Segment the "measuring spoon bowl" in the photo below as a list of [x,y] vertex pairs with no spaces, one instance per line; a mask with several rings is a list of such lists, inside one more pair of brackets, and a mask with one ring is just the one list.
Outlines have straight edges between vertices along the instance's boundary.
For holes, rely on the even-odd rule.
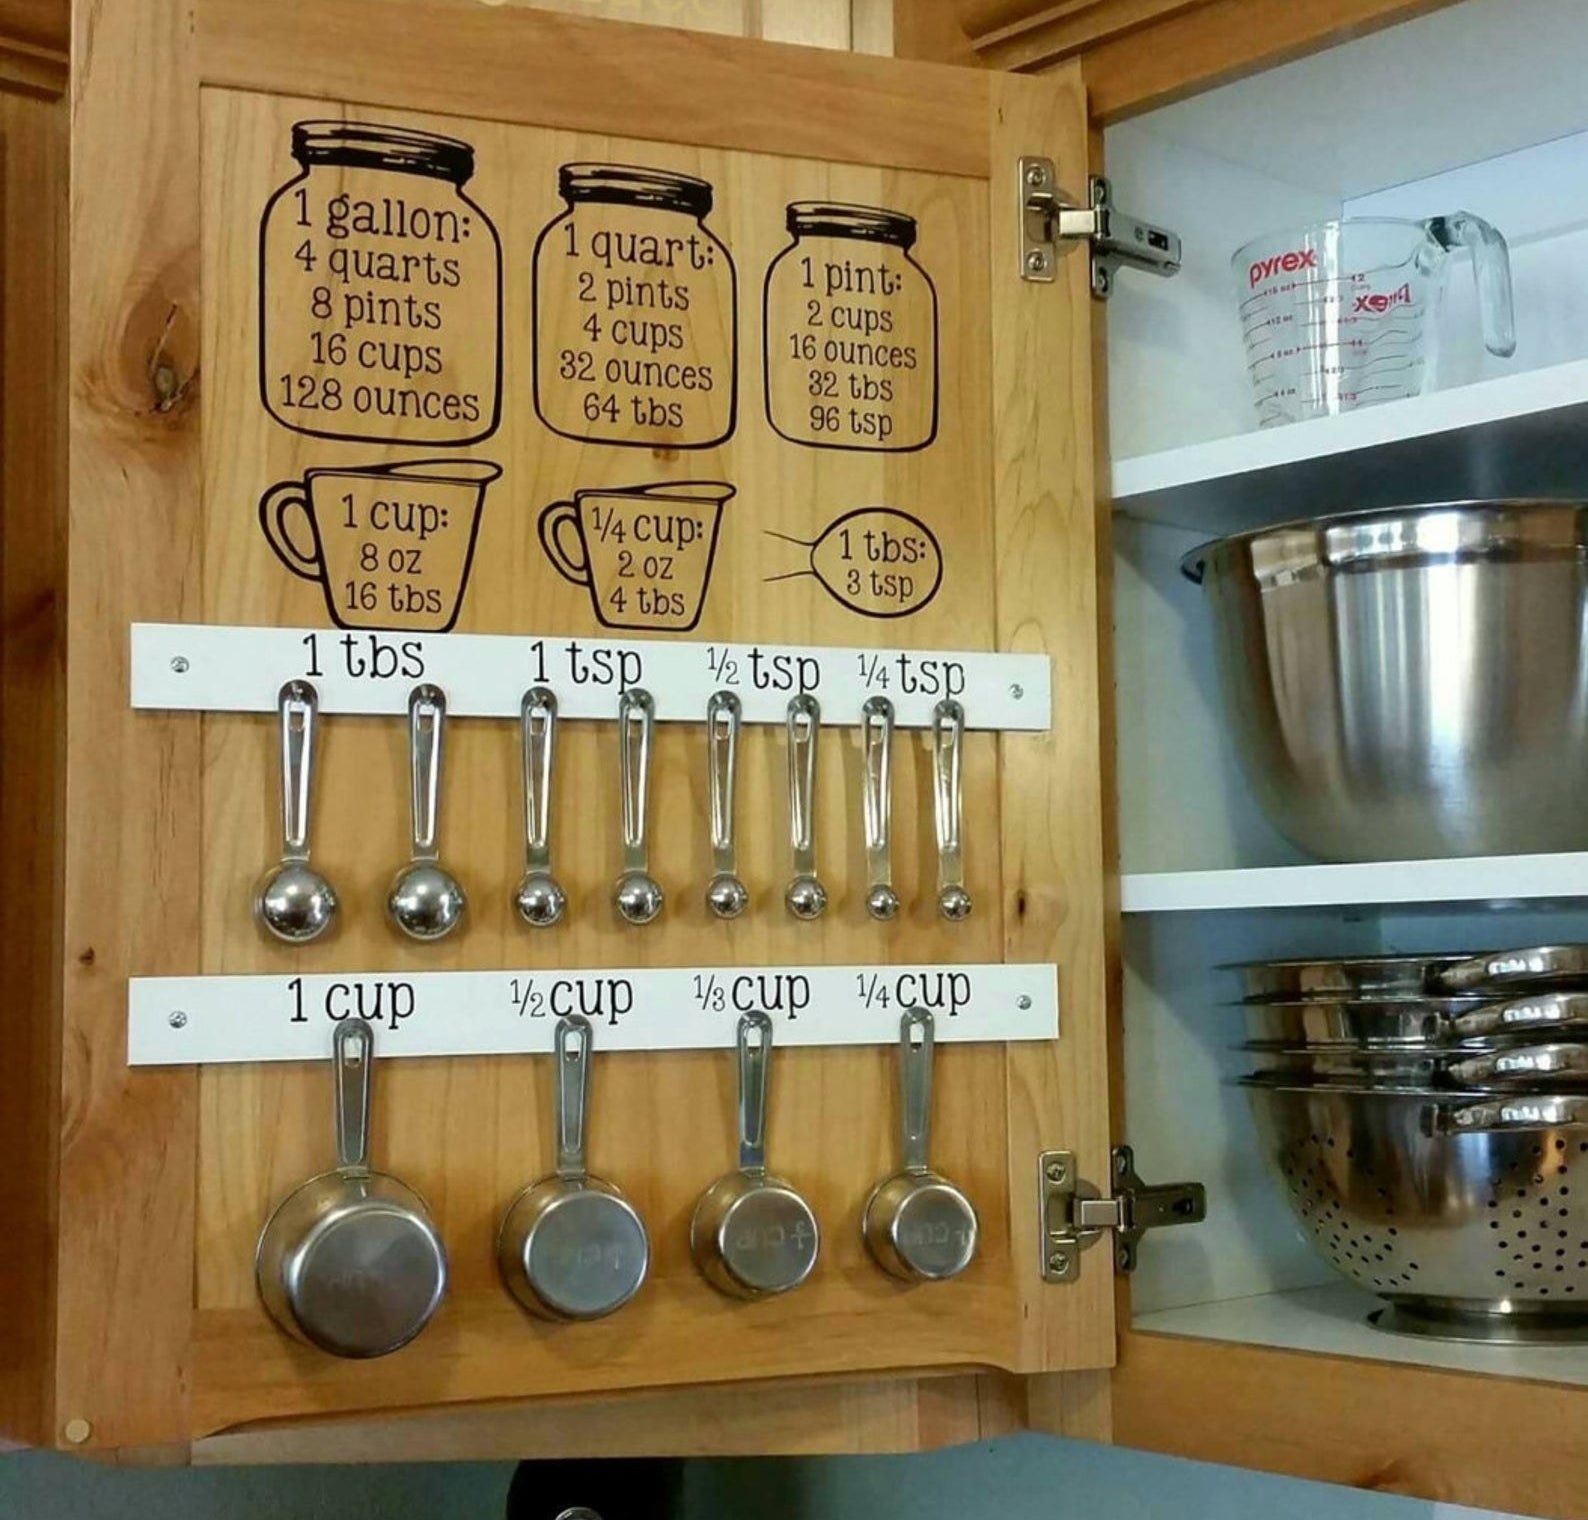
[[621,875],[615,887],[613,899],[616,912],[626,922],[633,925],[648,924],[658,917],[664,905],[665,897],[661,885],[645,871],[627,871]]
[[255,911],[259,922],[273,937],[287,943],[306,943],[317,939],[331,927],[339,908],[339,898],[328,880],[305,862],[287,860],[266,872],[256,892]]
[[437,862],[416,860],[399,871],[393,881],[387,900],[388,913],[397,927],[409,937],[423,941],[435,941],[451,933],[463,919],[466,909],[466,897],[460,883]]
[[515,896],[515,905],[522,920],[532,927],[542,928],[554,926],[562,917],[566,907],[566,894],[557,881],[546,872],[529,872],[521,880]]

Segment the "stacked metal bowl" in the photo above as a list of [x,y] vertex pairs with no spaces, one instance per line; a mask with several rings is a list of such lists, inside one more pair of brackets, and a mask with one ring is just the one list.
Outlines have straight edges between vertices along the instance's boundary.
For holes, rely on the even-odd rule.
[[1452,1339],[1521,1342],[1588,1339],[1588,944],[1457,955],[1241,963],[1249,1050],[1262,1064],[1244,1079],[1263,1146],[1299,1221],[1322,1256],[1347,1278],[1386,1301],[1373,1320],[1383,1329]]

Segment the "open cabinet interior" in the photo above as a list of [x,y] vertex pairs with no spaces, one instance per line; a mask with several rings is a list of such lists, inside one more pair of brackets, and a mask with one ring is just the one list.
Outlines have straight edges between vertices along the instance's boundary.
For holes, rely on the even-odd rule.
[[[1222,533],[1359,507],[1512,495],[1581,496],[1588,481],[1588,318],[1580,272],[1588,214],[1588,106],[1579,83],[1588,51],[1588,12],[1568,0],[1469,0],[1109,127],[1104,146],[1116,203],[1181,233],[1185,267],[1175,280],[1119,279],[1108,312],[1114,544],[1115,660],[1124,976],[1124,1123],[1143,1175],[1199,1177],[1213,1202],[1206,1229],[1147,1236],[1131,1294],[1135,1329],[1578,1383],[1588,1381],[1588,1347],[1488,1347],[1384,1333],[1366,1324],[1378,1303],[1337,1276],[1298,1226],[1235,1079],[1258,1061],[1233,1047],[1245,1038],[1238,976],[1220,964],[1258,958],[1485,950],[1588,938],[1588,856],[1578,853],[1324,863],[1310,858],[1266,817],[1240,761],[1215,667],[1214,629],[1203,589],[1180,572],[1185,554]],[[1510,242],[1517,340],[1513,357],[1494,357],[1479,342],[1474,282],[1465,253],[1452,263],[1431,380],[1424,395],[1260,430],[1238,313],[1249,271],[1231,268],[1236,249],[1267,232],[1338,217],[1432,217],[1460,210],[1487,218]]]

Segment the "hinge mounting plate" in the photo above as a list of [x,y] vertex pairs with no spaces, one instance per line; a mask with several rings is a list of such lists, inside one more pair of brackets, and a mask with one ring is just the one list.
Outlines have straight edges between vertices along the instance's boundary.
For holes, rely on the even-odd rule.
[[1074,206],[1059,189],[1054,161],[1047,157],[1030,155],[1018,159],[1018,200],[1020,220],[1020,275],[1026,281],[1053,283],[1065,244],[1083,240],[1089,245],[1091,290],[1095,297],[1106,300],[1111,293],[1116,269],[1127,266],[1164,277],[1177,274],[1181,265],[1181,239],[1174,232],[1115,210],[1109,180],[1093,175],[1088,181],[1088,205]]
[[1134,1270],[1140,1238],[1150,1229],[1200,1222],[1206,1218],[1206,1193],[1201,1183],[1144,1184],[1135,1172],[1133,1152],[1126,1145],[1112,1151],[1112,1195],[1104,1198],[1096,1186],[1080,1177],[1073,1152],[1059,1150],[1043,1152],[1039,1158],[1039,1188],[1043,1279],[1052,1283],[1070,1283],[1079,1279],[1081,1254],[1106,1231],[1112,1232],[1116,1270],[1127,1272]]

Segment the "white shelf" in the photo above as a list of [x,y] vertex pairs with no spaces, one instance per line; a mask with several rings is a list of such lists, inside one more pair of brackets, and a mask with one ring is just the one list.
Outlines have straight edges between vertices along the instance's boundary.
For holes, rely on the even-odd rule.
[[1588,361],[1579,360],[1326,418],[1228,437],[1115,462],[1112,487],[1115,509],[1135,517],[1224,533],[1290,516],[1356,508],[1473,497],[1588,494]]
[[1207,871],[1179,871],[1124,874],[1121,884],[1121,906],[1126,914],[1245,909],[1440,903],[1491,903],[1523,900],[1554,901],[1588,897],[1588,853],[1570,853],[1266,867]]
[[1194,1305],[1136,1316],[1134,1331],[1255,1344],[1295,1350],[1569,1384],[1588,1384],[1588,1345],[1502,1346],[1464,1343],[1386,1333],[1366,1321],[1380,1301],[1348,1284],[1337,1284]]

